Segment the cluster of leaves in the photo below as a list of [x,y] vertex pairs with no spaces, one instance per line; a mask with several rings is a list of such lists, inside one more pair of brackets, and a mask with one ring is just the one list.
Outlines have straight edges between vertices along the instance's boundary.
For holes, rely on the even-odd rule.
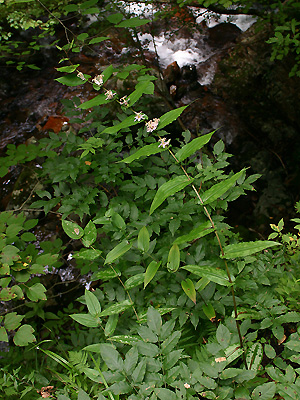
[[[73,322],[73,334],[57,332],[61,353],[49,340],[39,344],[39,364],[46,355],[52,380],[28,373],[21,377],[19,371],[8,367],[2,369],[2,390],[14,396],[22,395],[24,399],[55,394],[58,400],[121,399],[190,399],[195,398],[268,400],[280,396],[286,400],[296,399],[300,391],[299,321],[299,240],[296,234],[283,235],[283,221],[274,227],[269,239],[244,243],[224,220],[228,204],[252,189],[258,175],[246,176],[245,169],[235,173],[229,170],[228,154],[222,141],[216,141],[208,150],[203,147],[212,140],[213,132],[192,139],[189,130],[176,139],[165,129],[173,131],[174,123],[186,107],[169,111],[151,120],[144,99],[154,94],[155,78],[144,67],[134,64],[119,69],[109,66],[93,78],[80,72],[80,65],[70,64],[57,69],[65,75],[57,80],[68,86],[91,85],[97,93],[91,100],[81,103],[79,98],[63,102],[74,121],[82,123],[83,127],[77,132],[71,127],[68,131],[48,135],[21,157],[18,148],[10,147],[4,165],[31,160],[31,153],[43,157],[42,168],[37,171],[40,184],[36,194],[40,199],[33,202],[30,207],[48,214],[51,210],[61,217],[61,234],[68,237],[69,254],[82,274],[89,274],[89,285],[93,287],[78,299],[81,305],[68,311]],[[6,212],[0,215],[1,275],[0,300],[10,307],[14,300],[44,301],[46,289],[36,275],[43,274],[45,266],[61,267],[58,260],[65,248],[62,241],[37,243],[35,235],[30,231],[38,222],[16,213]],[[33,329],[28,323],[19,327],[24,317],[10,309],[3,312],[0,329],[1,341],[8,341],[8,331],[17,347],[34,342]],[[121,94],[115,91],[117,79],[132,83],[123,87],[135,87]],[[137,19],[128,19],[120,27],[138,27]],[[67,53],[75,44],[70,42],[63,50]],[[123,23],[115,14],[114,25]],[[18,351],[14,346],[10,351],[13,356]],[[24,380],[29,386],[23,389]],[[56,329],[48,324],[47,329]]]

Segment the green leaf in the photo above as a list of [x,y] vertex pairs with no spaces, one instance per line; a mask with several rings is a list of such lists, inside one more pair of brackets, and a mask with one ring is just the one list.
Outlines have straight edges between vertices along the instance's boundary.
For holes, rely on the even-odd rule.
[[167,197],[172,196],[176,193],[181,190],[185,187],[193,182],[193,179],[189,179],[184,175],[180,176],[178,176],[160,186],[154,198],[150,208],[150,215],[160,206]]
[[139,124],[141,122],[137,120],[134,119],[136,118],[135,115],[130,115],[130,116],[126,118],[121,122],[113,126],[105,128],[102,132],[103,133],[113,134],[118,132],[122,129]]
[[77,36],[77,38],[79,41],[83,41],[90,36],[85,32],[80,34]]
[[16,312],[13,312],[6,314],[4,321],[4,325],[7,330],[9,331],[17,329],[20,325],[22,320],[24,317],[24,315],[17,315],[17,313]]
[[138,341],[137,343],[137,347],[140,354],[151,357],[152,358],[156,357],[159,353],[159,348],[155,345],[151,343],[147,343],[143,341]]
[[135,153],[119,162],[129,163],[142,157],[146,157],[160,152],[164,150],[162,147],[158,147],[159,144],[157,143],[152,143],[154,144],[147,145],[136,151]]
[[193,140],[181,148],[175,155],[176,159],[180,162],[184,160],[199,150],[206,144],[210,141],[211,137],[214,133],[216,131],[214,131],[210,133],[199,137]]
[[75,71],[80,65],[81,64],[74,64],[76,65],[72,65],[56,68],[56,70],[60,72],[71,73]]
[[202,307],[202,309],[205,315],[213,322],[214,318],[216,317],[216,313],[211,303],[207,303],[209,304],[204,304]]
[[101,94],[94,97],[94,98],[85,102],[84,102],[78,106],[78,108],[85,109],[91,108],[97,106],[109,103],[111,101],[106,99],[107,96],[105,94]]
[[181,336],[181,332],[179,331],[175,331],[162,343],[161,348],[162,354],[169,354],[174,348],[177,344]]
[[91,39],[89,42],[90,45],[102,42],[102,41],[110,39],[109,37],[98,37]]
[[90,398],[88,394],[84,391],[81,389],[79,389],[78,394],[77,400],[90,400]]
[[29,232],[25,232],[21,235],[21,239],[26,242],[33,241],[37,240],[36,239],[36,237],[33,233]]
[[177,398],[176,394],[172,391],[168,389],[164,388],[156,388],[155,387],[154,392],[159,399],[162,400],[176,400]]
[[135,384],[138,383],[142,383],[145,375],[146,369],[146,364],[147,366],[145,359],[142,359],[138,364],[134,370],[132,374],[133,383]]
[[97,298],[94,294],[86,289],[85,290],[85,296],[86,304],[88,308],[89,313],[93,316],[99,316],[99,315],[101,312],[101,306],[98,299]]
[[37,283],[29,287],[26,287],[25,290],[27,295],[30,300],[35,302],[39,300],[47,300],[46,293],[45,295],[46,289],[41,283]]
[[123,14],[119,13],[117,13],[115,14],[109,15],[107,18],[108,21],[113,24],[118,24],[123,18]]
[[181,114],[188,106],[184,106],[173,110],[172,110],[166,113],[160,117],[160,121],[158,126],[157,128],[158,130],[162,129],[169,124],[176,120]]
[[77,322],[85,326],[90,327],[97,327],[99,326],[101,322],[99,318],[90,314],[73,314],[69,316]]
[[64,220],[63,219],[62,224],[63,229],[68,236],[73,239],[80,239],[84,234],[84,230],[76,223],[69,221]]
[[102,280],[109,280],[121,275],[121,273],[118,269],[114,268],[115,269],[108,268],[106,268],[96,272],[92,275],[91,280],[91,281]]
[[117,382],[112,385],[109,387],[109,391],[111,392],[119,398],[120,393],[121,394],[124,394],[132,392],[132,386],[128,383],[124,381],[120,381],[122,382]]
[[196,304],[196,291],[193,283],[188,277],[186,280],[181,282],[181,285],[184,291],[189,298]]
[[212,203],[214,201],[219,198],[230,189],[244,172],[245,168],[239,172],[235,174],[231,177],[221,182],[216,184],[212,187],[203,193],[201,197],[204,205]]
[[281,245],[280,243],[271,241],[258,241],[254,242],[246,242],[229,245],[224,247],[224,255],[219,257],[229,259],[239,257],[244,257],[261,251],[274,246]]
[[105,260],[104,265],[110,263],[114,262],[116,260],[128,251],[132,247],[132,243],[131,243],[126,240],[125,240],[120,243],[113,249],[108,253]]
[[[58,78],[54,79],[64,85],[71,86],[76,86],[81,85],[85,83],[81,78],[77,77],[77,74],[71,74]],[[87,79],[87,75],[85,75],[86,80]]]
[[224,286],[229,286],[231,285],[228,279],[228,277],[225,271],[216,269],[217,268],[206,266],[191,265],[187,265],[182,267],[180,267],[198,276],[204,277],[208,279],[213,282],[217,283]]
[[127,375],[131,375],[136,366],[136,365],[138,361],[138,352],[136,348],[137,347],[132,347],[126,354],[124,362],[124,368]]
[[133,106],[140,97],[142,97],[143,94],[153,94],[154,92],[154,83],[148,80],[146,81],[140,82],[135,86],[135,90],[128,96],[129,98],[129,105],[132,106]]
[[246,356],[246,361],[248,369],[249,370],[251,370],[258,371],[259,367],[260,367],[263,356],[263,348],[261,344],[262,343],[254,343],[248,350]]
[[133,345],[140,341],[140,338],[138,337],[133,336],[129,335],[119,335],[111,337],[110,336],[110,341],[114,341],[119,343],[129,345]]
[[118,314],[114,314],[109,316],[105,327],[105,335],[107,336],[111,336],[114,332],[115,330],[119,319]]
[[119,27],[121,27],[132,28],[144,25],[152,21],[148,19],[141,19],[138,17],[132,17],[132,18],[125,20],[121,22],[117,25],[114,26]]
[[73,258],[77,259],[94,260],[100,257],[102,251],[95,249],[81,249],[79,252],[74,254],[73,257]]
[[225,349],[229,347],[231,339],[231,335],[230,332],[226,326],[220,323],[217,329],[216,333],[216,337],[218,342],[224,350]]
[[99,314],[100,317],[107,316],[120,313],[131,307],[132,307],[132,303],[128,300],[124,300],[124,301],[114,304],[111,306],[110,306],[104,310]]
[[192,241],[196,239],[198,239],[205,236],[214,231],[211,227],[211,224],[208,220],[207,222],[202,224],[196,228],[192,230],[188,234],[178,237],[173,243],[178,245],[184,243]]
[[103,343],[105,344],[100,344],[100,353],[102,358],[106,364],[108,368],[112,370],[112,371],[119,370],[117,371],[122,371],[124,367],[123,366],[123,361],[120,356],[117,350],[110,344],[109,344]]
[[258,386],[253,390],[252,395],[252,399],[255,400],[273,400],[276,392],[276,386],[275,382],[269,382]]
[[149,249],[150,238],[149,233],[146,226],[143,226],[139,233],[138,238],[138,248],[144,252],[147,252]]
[[0,327],[0,342],[7,342],[9,341],[7,333],[5,327],[1,326]]
[[95,224],[91,221],[90,220],[84,229],[84,235],[82,239],[82,242],[85,247],[89,247],[90,246],[96,241],[97,237],[97,230]]
[[152,307],[149,307],[147,311],[147,323],[150,329],[157,335],[159,335],[161,330],[162,324],[162,320],[160,312]]
[[27,346],[28,344],[36,341],[36,339],[33,334],[34,330],[31,325],[25,324],[20,327],[16,333],[13,339],[15,345],[20,346]]
[[145,273],[144,278],[144,288],[146,288],[146,287],[154,277],[158,269],[161,264],[161,260],[160,262],[152,261],[148,266]]
[[180,263],[180,252],[179,248],[177,244],[173,244],[169,252],[168,256],[168,260],[167,267],[170,272],[175,272],[178,270]]
[[115,226],[119,229],[122,230],[126,228],[126,224],[124,220],[121,216],[121,215],[115,212],[114,212],[111,217],[111,220],[114,226]]
[[145,274],[143,273],[139,273],[141,274],[137,274],[127,279],[124,284],[125,288],[125,290],[129,290],[137,286],[141,285],[144,281]]

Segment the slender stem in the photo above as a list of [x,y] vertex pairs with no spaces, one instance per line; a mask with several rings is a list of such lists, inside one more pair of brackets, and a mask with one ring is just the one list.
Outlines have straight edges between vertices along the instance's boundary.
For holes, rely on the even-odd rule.
[[[234,288],[233,287],[233,281],[232,281],[228,265],[226,260],[224,258],[224,262],[226,271],[228,278],[228,280],[231,285],[231,292],[233,303],[234,312],[236,325],[239,338],[240,346],[243,350],[243,339],[241,334],[239,322],[237,318],[238,318],[237,306]],[[196,195],[204,209],[205,212],[211,224],[218,242],[221,252],[222,256],[224,256],[224,251],[218,232],[216,227],[206,206],[205,206],[203,201],[199,193],[194,185],[193,184],[191,185]],[[185,169],[181,164],[181,169],[182,169],[188,180],[192,180],[188,174]],[[173,152],[169,149],[169,152],[176,161],[178,163],[179,163],[178,159],[176,157]],[[247,368],[245,357],[244,359],[245,365],[247,370]]]

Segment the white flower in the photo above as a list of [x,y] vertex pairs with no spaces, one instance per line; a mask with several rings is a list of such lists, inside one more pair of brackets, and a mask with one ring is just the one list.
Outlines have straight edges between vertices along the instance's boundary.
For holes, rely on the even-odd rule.
[[150,120],[150,121],[146,123],[147,132],[151,132],[155,130],[157,127],[159,123],[160,119],[156,118],[152,120]]
[[77,74],[77,78],[78,76],[81,80],[85,81],[86,80],[82,72],[79,71]]
[[106,90],[106,100],[109,100],[113,99],[116,94],[115,92],[114,94],[112,90],[108,90],[107,92]]
[[100,74],[101,75],[97,75],[92,79],[92,83],[93,81],[96,85],[100,86],[104,83],[103,82],[104,75]]
[[191,388],[190,387],[190,384],[186,383],[184,383],[184,387],[187,389]]
[[125,96],[121,98],[119,102],[121,106],[122,105],[128,107],[129,105],[129,101],[130,99],[126,96]]
[[147,116],[141,112],[137,113],[136,114],[136,115],[134,119],[134,121],[138,121],[138,122],[147,118]]
[[170,139],[166,141],[166,139],[164,138],[160,138],[159,141],[160,143],[158,147],[159,147],[163,146],[161,147],[165,148],[170,144],[170,140],[172,139]]

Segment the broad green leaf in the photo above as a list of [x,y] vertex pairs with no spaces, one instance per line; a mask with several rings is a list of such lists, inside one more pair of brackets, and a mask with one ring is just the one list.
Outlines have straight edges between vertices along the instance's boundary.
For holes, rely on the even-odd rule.
[[211,137],[214,133],[216,131],[214,131],[210,133],[199,137],[193,140],[181,148],[175,155],[176,159],[180,162],[184,160],[199,150],[206,144],[210,141]]
[[224,248],[224,253],[223,257],[221,254],[222,259],[223,258],[229,259],[239,257],[244,257],[261,251],[274,246],[281,245],[280,243],[272,241],[258,241],[254,242],[245,242],[229,245],[225,247]]
[[110,100],[106,100],[106,96],[107,97],[105,94],[101,94],[94,97],[94,98],[83,103],[78,106],[78,107],[82,109],[86,109],[94,107],[100,105],[106,104],[110,102]]
[[212,321],[213,321],[216,316],[216,313],[211,303],[207,303],[202,306],[202,309],[205,315]]
[[[77,77],[77,74],[73,73],[75,74],[71,74],[58,78],[54,79],[64,85],[71,86],[76,86],[84,84],[87,81],[83,81],[81,78]],[[91,76],[84,74],[84,77],[87,79]]]
[[146,364],[147,366],[145,359],[142,359],[138,364],[134,370],[132,374],[133,383],[135,384],[138,383],[142,383],[145,375],[146,369]]
[[173,244],[169,252],[168,256],[168,260],[167,267],[170,272],[175,272],[178,270],[180,263],[180,252],[179,248],[177,244]]
[[275,382],[268,382],[258,386],[253,390],[252,395],[252,399],[255,400],[273,400],[276,392],[276,386]]
[[125,229],[126,225],[125,221],[124,220],[121,216],[121,215],[115,212],[114,212],[111,217],[111,220],[114,226],[121,230]]
[[254,343],[248,350],[246,356],[246,361],[248,369],[249,370],[253,370],[257,371],[261,364],[261,363],[263,356],[263,348],[261,343]]
[[94,273],[91,278],[91,281],[102,280],[109,280],[121,275],[121,273],[118,269],[114,268],[115,269],[109,268],[105,268],[101,270]]
[[90,398],[88,394],[84,391],[81,389],[79,389],[78,394],[77,400],[90,400]]
[[100,257],[102,251],[95,249],[81,249],[79,252],[74,254],[72,258],[79,259],[94,260]]
[[193,283],[188,277],[186,280],[181,282],[181,285],[184,291],[189,298],[196,304],[196,291]]
[[84,235],[82,239],[82,242],[85,247],[89,247],[90,246],[96,241],[97,237],[97,230],[95,224],[91,221],[90,220],[86,226],[85,225],[84,231]]
[[143,226],[140,231],[138,237],[138,248],[144,252],[147,252],[149,249],[150,238],[149,233],[146,226]]
[[176,394],[172,391],[168,389],[164,388],[156,388],[155,387],[154,392],[159,399],[162,400],[176,400],[177,398]]
[[181,356],[183,350],[181,349],[173,351],[172,351],[168,354],[166,356],[163,361],[163,366],[165,370],[169,370],[177,363]]
[[99,314],[100,317],[107,316],[120,313],[131,307],[132,307],[132,303],[128,300],[124,300],[124,301],[114,304],[111,306],[110,306],[104,310]]
[[110,39],[109,37],[98,37],[91,39],[89,42],[90,45],[94,44],[99,43],[105,40]]
[[25,324],[20,327],[16,333],[13,339],[15,345],[20,346],[26,346],[30,343],[35,342],[36,340],[35,336],[33,334],[34,330],[31,325]]
[[162,129],[169,124],[176,120],[181,114],[188,106],[184,106],[173,110],[172,110],[166,113],[160,117],[160,121],[158,126],[157,128],[158,130]]
[[147,286],[154,277],[158,269],[161,264],[161,260],[160,262],[152,261],[148,266],[145,273],[144,280],[144,288]]
[[198,276],[204,277],[208,279],[213,282],[217,283],[224,286],[229,286],[231,285],[228,279],[228,277],[225,271],[212,267],[206,266],[191,265],[188,265],[181,267]]
[[131,347],[129,351],[126,354],[124,362],[124,368],[127,375],[131,375],[136,366],[136,365],[138,361],[138,353],[136,347]]
[[141,26],[146,24],[152,21],[148,19],[141,19],[138,17],[132,17],[132,18],[122,21],[118,24],[114,26],[118,27],[122,27],[131,28]]
[[125,381],[121,381],[115,383],[109,387],[109,391],[113,393],[116,397],[118,400],[120,394],[126,394],[131,392],[132,390],[132,386],[128,383]]
[[185,187],[193,182],[193,179],[189,179],[184,175],[180,176],[178,176],[160,186],[154,198],[150,208],[150,215],[160,206],[167,197],[172,196],[176,193],[181,190]]
[[150,329],[157,335],[161,334],[160,333],[161,328],[162,324],[162,320],[160,312],[152,307],[149,307],[147,313],[147,323]]
[[107,336],[111,336],[114,332],[116,328],[119,318],[118,314],[114,314],[109,316],[105,327],[105,335]]
[[6,330],[4,326],[0,326],[0,342],[6,342],[10,341],[8,340],[8,336]]
[[140,97],[142,97],[143,94],[153,94],[154,92],[154,83],[148,80],[144,82],[140,82],[135,86],[135,90],[128,96],[129,100],[129,105],[132,106],[133,106]]
[[80,239],[84,234],[84,230],[76,223],[69,221],[64,220],[63,219],[62,224],[63,229],[68,236],[73,239]]
[[1,255],[0,253],[1,258],[0,259],[1,263],[4,264],[13,265],[15,261],[16,261],[21,257],[16,253],[19,253],[20,250],[16,247],[12,245],[6,245],[2,250]]
[[162,147],[158,147],[159,145],[159,143],[152,143],[154,144],[147,145],[136,151],[135,153],[119,162],[130,163],[135,160],[137,160],[142,157],[146,157],[160,152],[164,150]]
[[221,182],[216,184],[201,195],[202,200],[204,205],[212,203],[214,201],[219,198],[231,188],[243,173],[244,173],[245,169],[244,169],[239,172],[235,174],[231,177],[226,179]]
[[226,326],[221,323],[220,323],[217,329],[216,334],[216,338],[218,342],[221,346],[224,349],[228,348],[230,344],[231,339],[231,335],[230,332]]
[[112,263],[128,251],[132,247],[132,243],[131,243],[126,240],[125,240],[120,243],[113,249],[107,254],[104,264]]
[[87,38],[89,37],[88,33],[84,32],[84,33],[79,34],[77,37],[78,40],[83,41]]
[[133,345],[140,341],[140,338],[135,336],[129,335],[119,335],[111,337],[110,336],[110,341],[114,341],[122,344]]
[[46,253],[47,254],[42,254],[37,257],[35,262],[37,263],[35,264],[39,264],[44,266],[48,265],[50,266],[54,264],[57,260],[59,255],[58,254],[54,254]]
[[105,128],[102,132],[103,133],[113,134],[116,133],[122,129],[139,124],[141,122],[137,120],[135,120],[136,116],[134,115],[130,115],[130,116],[126,118],[121,122],[120,123],[110,127]]
[[4,325],[7,330],[9,331],[17,329],[20,325],[22,320],[24,317],[24,315],[17,315],[17,313],[16,312],[13,312],[6,314],[4,321]]
[[[173,307],[162,307],[155,310],[161,314],[159,315],[162,315],[166,314],[176,309]],[[139,323],[143,323],[147,322],[147,312],[143,312],[138,315],[139,317]]]
[[103,344],[100,344],[100,353],[102,358],[106,364],[108,368],[112,370],[113,371],[117,371],[115,370],[122,371],[123,369],[123,361],[120,355],[116,349],[110,344],[105,343],[101,343]]
[[99,315],[101,312],[101,306],[98,299],[97,298],[93,293],[86,289],[85,290],[85,296],[86,304],[88,308],[89,313],[93,316],[99,316]]
[[137,347],[140,354],[154,358],[155,357],[159,354],[159,349],[156,345],[151,343],[147,343],[143,341],[138,341],[137,343]]
[[27,296],[30,300],[35,302],[39,300],[47,300],[46,293],[45,295],[46,289],[41,283],[37,283],[33,285],[25,288],[26,294]]
[[137,274],[127,279],[124,284],[125,288],[125,290],[129,290],[137,286],[141,285],[144,281],[145,274],[143,273],[139,273],[141,274]]
[[109,15],[107,18],[107,19],[110,23],[117,24],[123,19],[123,14],[119,13],[114,13],[116,14]]
[[175,331],[162,343],[161,348],[161,350],[164,355],[168,354],[174,349],[178,342],[181,336],[181,332],[179,331]]
[[188,234],[178,237],[173,243],[178,245],[184,243],[189,242],[193,240],[201,238],[214,231],[211,227],[211,224],[208,220],[207,222],[202,224],[196,228],[192,230]]
[[99,326],[101,322],[99,318],[90,314],[73,314],[69,316],[77,322],[85,326],[90,327],[97,327]]

